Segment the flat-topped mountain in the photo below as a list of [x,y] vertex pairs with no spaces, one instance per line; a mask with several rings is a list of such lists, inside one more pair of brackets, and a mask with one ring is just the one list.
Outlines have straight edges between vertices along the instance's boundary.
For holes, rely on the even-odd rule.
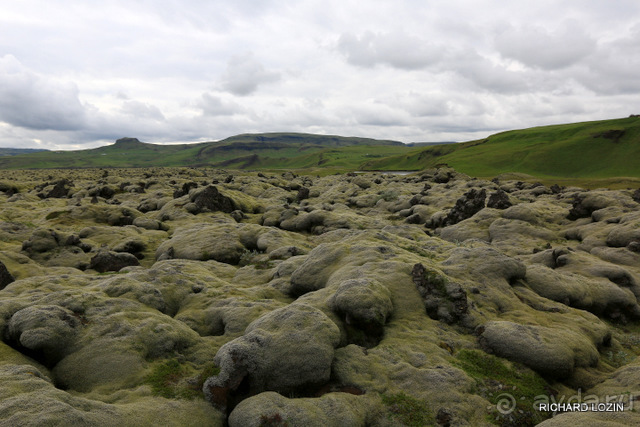
[[[94,149],[71,151],[61,151],[29,154],[0,160],[0,168],[7,169],[76,168],[99,167],[151,167],[155,166],[226,167],[239,169],[254,168],[304,168],[324,165],[329,167],[334,166],[355,168],[367,159],[399,154],[408,151],[409,147],[398,141],[353,137],[296,133],[260,133],[236,135],[223,140],[191,144],[164,145],[141,142],[137,138],[127,137],[118,139],[114,144]],[[336,157],[341,160],[334,163]]]

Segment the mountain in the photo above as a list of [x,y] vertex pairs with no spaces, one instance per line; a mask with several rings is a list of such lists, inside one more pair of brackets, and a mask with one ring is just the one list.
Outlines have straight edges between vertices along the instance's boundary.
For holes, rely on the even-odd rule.
[[55,151],[15,156],[10,158],[0,158],[0,168],[9,169],[54,168],[123,167],[159,167],[166,166],[209,167],[219,167],[243,169],[274,168],[304,168],[321,166],[325,167],[356,168],[366,160],[398,154],[405,152],[410,149],[400,142],[365,138],[295,133],[264,133],[260,134],[242,134],[219,141],[192,144],[164,145],[145,143],[130,137],[118,139],[114,144],[94,149],[73,151]]
[[0,156],[13,156],[17,155],[33,153],[38,152],[48,151],[49,150],[43,149],[32,149],[10,148],[6,148],[0,147]]
[[177,145],[160,145],[141,142],[135,138],[121,138],[114,144],[96,149],[64,152],[40,152],[21,155],[0,157],[0,169],[42,168],[133,167],[208,167],[238,169],[295,169],[320,174],[359,170],[421,170],[445,164],[471,176],[489,178],[503,174],[522,174],[542,180],[551,179],[608,179],[614,177],[640,178],[640,117],[632,116],[627,118],[537,127],[498,133],[484,139],[462,143],[446,143],[434,145],[415,144],[411,146],[396,141],[326,135],[283,133],[241,134],[219,141]]

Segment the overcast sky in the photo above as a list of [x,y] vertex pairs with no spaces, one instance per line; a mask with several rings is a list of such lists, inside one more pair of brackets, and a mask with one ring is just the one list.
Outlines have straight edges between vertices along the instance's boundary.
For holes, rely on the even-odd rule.
[[636,0],[446,0],[299,0],[174,0],[30,1],[2,1],[0,8],[0,146],[66,149],[97,147],[127,135],[152,143],[209,141],[245,132],[294,131],[412,141],[463,141],[484,137],[498,131],[550,124],[613,118],[640,113],[640,2]]

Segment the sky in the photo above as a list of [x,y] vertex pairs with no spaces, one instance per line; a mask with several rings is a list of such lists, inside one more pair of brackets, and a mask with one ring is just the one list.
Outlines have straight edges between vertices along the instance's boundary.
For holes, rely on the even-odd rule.
[[616,118],[640,113],[640,3],[636,0],[446,0],[297,0],[144,0],[58,1],[21,0],[0,2],[0,147],[43,148],[60,150],[90,148],[109,144],[124,136],[152,143],[184,143],[216,140],[242,133],[265,132],[301,132],[390,139],[406,142],[469,141],[505,130],[544,125]]

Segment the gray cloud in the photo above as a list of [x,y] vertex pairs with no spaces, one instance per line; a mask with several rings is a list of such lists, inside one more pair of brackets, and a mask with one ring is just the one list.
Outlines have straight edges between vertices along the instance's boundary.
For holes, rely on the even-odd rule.
[[577,21],[566,21],[558,28],[550,31],[541,26],[525,25],[518,27],[511,27],[497,36],[495,41],[498,52],[505,57],[514,59],[529,67],[550,70],[565,68],[577,63],[592,53],[596,50],[596,41],[584,31]]
[[402,69],[411,70],[424,68],[439,61],[443,57],[444,48],[428,41],[415,36],[410,36],[401,32],[391,33],[375,33],[368,31],[359,36],[349,33],[342,34],[337,43],[337,49],[346,56],[348,62],[354,65],[365,67],[371,67],[379,64],[383,64]]
[[229,59],[226,70],[222,79],[222,85],[223,89],[236,95],[242,96],[251,94],[257,90],[260,85],[277,81],[281,78],[278,73],[266,70],[262,64],[250,53],[241,55],[235,55]]
[[69,82],[59,82],[54,79],[41,76],[27,69],[17,59],[10,55],[5,55],[0,60],[0,120],[15,126],[41,130],[72,130],[81,128],[84,124],[85,118],[85,109],[79,100],[77,86]]
[[132,100],[128,100],[123,103],[121,110],[122,113],[128,116],[132,116],[139,119],[143,119],[157,121],[166,121],[164,116],[158,107],[140,101]]
[[345,0],[283,2],[171,0],[153,3],[112,0],[97,8],[78,2],[34,0],[3,4],[0,20],[0,146],[14,145],[57,148],[76,148],[100,145],[122,136],[136,136],[149,142],[199,141],[217,139],[244,132],[279,131],[319,132],[413,141],[477,139],[493,131],[565,122],[603,119],[637,114],[637,95],[640,91],[640,3],[634,0],[505,2],[494,0],[431,2],[404,0],[393,2],[360,2]]
[[242,111],[242,108],[236,103],[224,100],[220,97],[207,92],[201,95],[201,99],[196,102],[196,106],[202,110],[203,115],[208,116],[226,116],[233,115]]

